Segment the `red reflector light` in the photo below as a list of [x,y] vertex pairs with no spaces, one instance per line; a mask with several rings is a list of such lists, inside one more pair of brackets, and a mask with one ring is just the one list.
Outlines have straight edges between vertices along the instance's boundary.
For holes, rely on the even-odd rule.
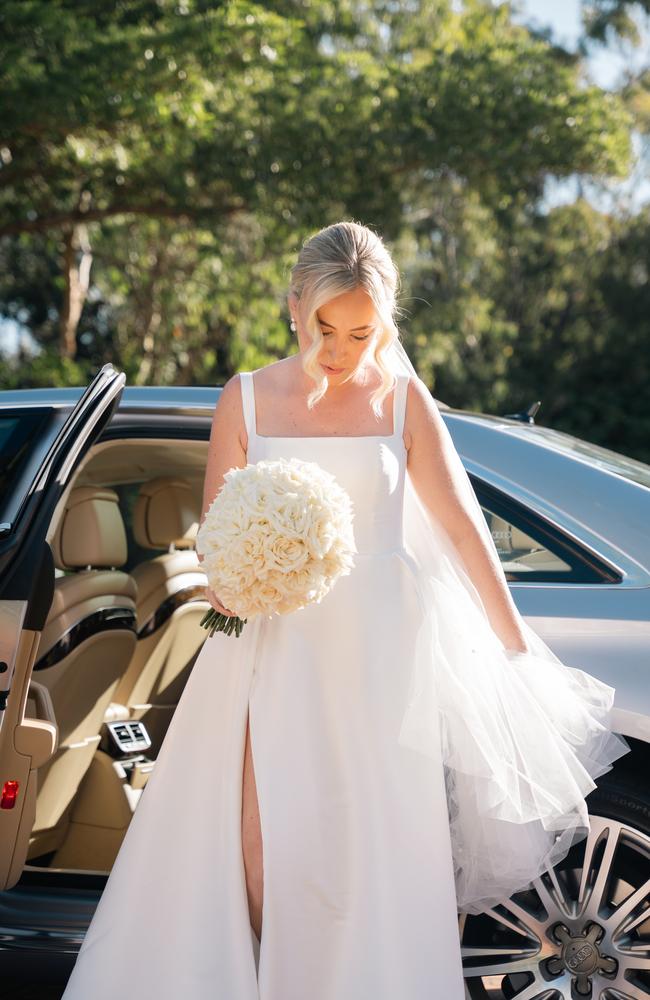
[[19,781],[11,780],[5,782],[2,790],[2,794],[0,800],[0,808],[5,809],[10,809],[15,806],[19,785]]

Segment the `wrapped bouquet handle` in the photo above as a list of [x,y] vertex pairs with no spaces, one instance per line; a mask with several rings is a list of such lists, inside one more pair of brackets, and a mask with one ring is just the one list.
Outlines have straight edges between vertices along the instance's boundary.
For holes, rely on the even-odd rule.
[[243,619],[236,615],[227,616],[212,607],[203,617],[199,624],[203,627],[209,630],[209,637],[213,636],[216,631],[222,631],[229,636],[234,632],[236,637],[240,635],[244,625],[248,619]]

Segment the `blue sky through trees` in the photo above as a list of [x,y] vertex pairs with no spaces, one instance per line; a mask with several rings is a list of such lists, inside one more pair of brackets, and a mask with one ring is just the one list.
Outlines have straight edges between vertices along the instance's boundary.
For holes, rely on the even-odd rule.
[[[636,49],[628,43],[611,38],[607,46],[591,43],[588,48],[586,67],[588,78],[601,87],[609,89],[617,86],[626,68],[639,68],[650,61],[650,19],[644,16],[639,9],[636,20],[645,43]],[[574,52],[582,32],[581,17],[582,0],[512,0],[513,21],[539,29],[550,28],[553,41]],[[650,200],[650,153],[646,147],[644,160],[642,136],[636,135],[633,140],[637,163],[630,177],[620,184],[611,181],[604,185],[582,183],[583,193],[595,206],[604,211],[611,210],[616,197],[623,195],[629,210],[636,211]],[[579,182],[575,179],[564,179],[558,182],[548,179],[545,199],[547,206],[574,201],[579,192]],[[492,0],[494,7],[501,4]]]

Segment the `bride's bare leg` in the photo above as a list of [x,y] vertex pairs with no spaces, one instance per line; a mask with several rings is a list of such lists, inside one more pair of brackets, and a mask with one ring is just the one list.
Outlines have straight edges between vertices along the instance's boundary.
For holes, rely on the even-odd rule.
[[247,715],[242,792],[242,842],[248,902],[251,926],[261,941],[263,889],[263,855],[261,829],[250,738],[249,720]]

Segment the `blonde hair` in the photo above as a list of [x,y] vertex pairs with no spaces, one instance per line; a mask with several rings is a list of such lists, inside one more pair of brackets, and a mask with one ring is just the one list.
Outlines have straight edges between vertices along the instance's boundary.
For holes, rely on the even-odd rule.
[[365,226],[353,221],[343,221],[325,227],[305,241],[290,275],[290,290],[300,299],[304,325],[313,342],[303,354],[302,368],[317,384],[307,397],[309,409],[326,393],[329,381],[316,360],[324,340],[316,314],[318,308],[334,297],[362,286],[373,302],[379,323],[374,359],[381,376],[381,382],[371,395],[372,409],[378,417],[382,416],[384,399],[393,386],[394,378],[385,360],[386,352],[400,335],[394,317],[400,312],[396,299],[400,286],[399,272],[380,236]]

